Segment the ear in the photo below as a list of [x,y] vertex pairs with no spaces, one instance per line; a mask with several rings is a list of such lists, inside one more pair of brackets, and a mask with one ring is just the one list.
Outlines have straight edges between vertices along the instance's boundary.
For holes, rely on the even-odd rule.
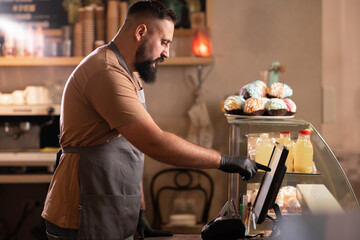
[[145,35],[146,35],[148,30],[146,25],[145,24],[141,24],[137,26],[135,32],[135,37],[137,41],[141,41]]

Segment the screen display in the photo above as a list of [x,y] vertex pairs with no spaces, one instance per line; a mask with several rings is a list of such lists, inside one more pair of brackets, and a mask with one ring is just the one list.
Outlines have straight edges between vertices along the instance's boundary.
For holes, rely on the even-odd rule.
[[273,150],[269,163],[268,167],[270,167],[271,171],[265,173],[263,180],[256,198],[254,203],[252,212],[255,217],[255,221],[258,223],[264,222],[268,210],[273,206],[281,184],[286,171],[285,161],[287,157],[288,153],[288,149],[282,145],[278,143],[276,143]]

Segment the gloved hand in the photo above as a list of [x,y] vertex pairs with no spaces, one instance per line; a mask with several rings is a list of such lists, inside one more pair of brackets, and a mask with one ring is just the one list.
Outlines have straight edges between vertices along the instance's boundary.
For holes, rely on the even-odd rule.
[[248,158],[240,156],[230,156],[222,155],[221,161],[219,169],[225,172],[232,173],[239,173],[242,177],[242,179],[246,181],[252,178],[256,175],[258,168],[262,169],[266,171],[270,171],[271,169],[267,167],[257,163],[254,161]]
[[154,229],[152,229],[146,218],[146,214],[145,210],[140,210],[138,223],[137,230],[139,237],[139,239],[143,239],[147,237],[166,237],[174,235],[172,233],[172,232],[167,231],[163,231]]

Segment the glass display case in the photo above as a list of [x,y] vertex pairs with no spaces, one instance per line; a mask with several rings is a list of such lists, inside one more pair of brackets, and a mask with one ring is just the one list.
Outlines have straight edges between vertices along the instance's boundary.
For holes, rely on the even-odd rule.
[[[246,156],[254,159],[253,154],[254,143],[261,133],[267,133],[276,140],[279,136],[281,132],[290,132],[291,139],[295,142],[298,136],[298,132],[306,129],[311,132],[310,137],[313,147],[313,157],[314,165],[312,173],[287,172],[281,186],[294,186],[299,192],[299,186],[305,189],[309,186],[321,187],[332,196],[334,202],[340,206],[344,212],[349,212],[355,209],[359,209],[359,205],[352,188],[336,157],[319,133],[312,124],[306,121],[293,118],[293,116],[276,117],[258,116],[240,116],[225,114],[229,125],[229,154],[233,156]],[[242,181],[238,174],[230,174],[228,194],[229,200],[234,201],[236,205],[240,210],[244,195],[248,197],[250,192],[259,187],[264,175],[264,172],[259,171],[257,175],[249,181]],[[325,203],[318,201],[318,206]],[[309,194],[314,196],[314,192]],[[316,197],[313,201],[317,202]],[[301,208],[305,207],[301,204]]]

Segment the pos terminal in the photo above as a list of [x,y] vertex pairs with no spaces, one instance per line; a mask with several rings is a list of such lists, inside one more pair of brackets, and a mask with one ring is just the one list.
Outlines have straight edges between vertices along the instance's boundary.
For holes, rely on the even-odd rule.
[[[276,143],[273,149],[268,165],[268,167],[258,164],[258,168],[266,171],[263,178],[256,198],[253,204],[253,207],[246,220],[249,221],[252,216],[254,223],[260,224],[264,222],[267,216],[275,222],[272,234],[277,234],[278,230],[276,221],[268,216],[268,210],[274,208],[278,220],[282,216],[275,201],[277,195],[286,172],[287,167],[285,163],[288,153],[288,149],[279,143]],[[236,207],[231,198],[224,206],[216,218],[208,223],[202,228],[201,235],[203,240],[227,239],[250,238],[253,236],[245,235],[246,229],[243,220],[240,216],[237,216]],[[229,209],[232,214],[226,215]]]

